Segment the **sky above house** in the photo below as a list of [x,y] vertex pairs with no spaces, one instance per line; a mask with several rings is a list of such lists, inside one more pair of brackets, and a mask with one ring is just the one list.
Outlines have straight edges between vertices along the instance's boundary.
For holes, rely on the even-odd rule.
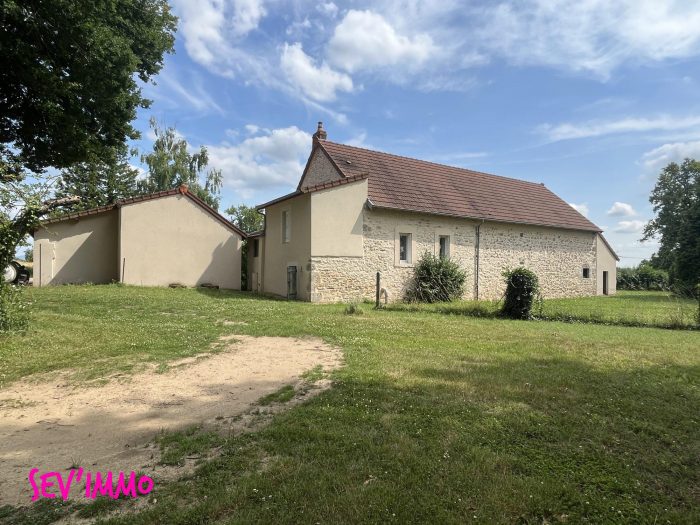
[[164,125],[175,126],[193,147],[207,145],[211,167],[221,169],[225,180],[220,209],[239,204],[256,205],[294,190],[304,168],[317,122],[323,120],[328,140],[543,183],[600,227],[627,267],[654,253],[655,242],[639,243],[643,226],[654,214],[647,199],[661,168],[670,162],[700,156],[700,2],[693,0],[599,0],[409,1],[334,2],[291,0],[171,0],[179,20],[174,55],[169,55],[155,85],[145,85],[144,93],[154,104],[140,113],[136,126],[143,138],[135,143],[144,152],[152,146],[147,120],[153,115]]

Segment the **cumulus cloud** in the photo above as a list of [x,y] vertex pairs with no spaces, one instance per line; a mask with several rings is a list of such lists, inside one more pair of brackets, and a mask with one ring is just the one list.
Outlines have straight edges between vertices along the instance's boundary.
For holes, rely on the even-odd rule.
[[622,202],[616,201],[607,212],[607,215],[612,216],[633,216],[637,214],[633,207],[629,204]]
[[538,127],[536,131],[543,134],[551,141],[586,138],[613,134],[646,132],[653,131],[667,131],[688,129],[700,126],[700,115],[684,117],[677,117],[669,115],[661,115],[654,118],[634,117],[605,121],[591,121],[580,123],[565,123],[556,125],[544,124]]
[[285,44],[282,50],[280,61],[281,67],[290,83],[311,99],[321,102],[335,101],[338,91],[352,92],[353,88],[353,81],[347,74],[336,71],[329,67],[325,62],[317,66],[312,59],[304,52],[301,43]]
[[686,158],[691,158],[700,159],[700,141],[691,141],[689,142],[682,142],[668,143],[651,150],[645,153],[642,158],[642,164],[647,171],[655,174],[671,162],[681,162]]
[[330,63],[351,73],[361,70],[369,70],[389,66],[402,65],[410,69],[420,67],[435,51],[435,46],[430,36],[426,34],[417,34],[412,38],[399,34],[381,15],[371,11],[350,10],[336,27],[328,45],[327,55]]
[[246,126],[248,132],[254,129],[256,134],[236,144],[207,145],[210,166],[222,170],[225,185],[235,189],[245,195],[249,195],[257,189],[285,186],[295,186],[302,172],[311,147],[311,135],[294,126],[270,130],[252,125]]
[[587,204],[583,203],[579,204],[573,203],[568,203],[568,204],[582,215],[587,217],[589,212],[589,208],[588,208]]
[[637,220],[626,220],[624,221],[620,221],[614,229],[614,232],[619,233],[641,233],[646,223],[645,221]]

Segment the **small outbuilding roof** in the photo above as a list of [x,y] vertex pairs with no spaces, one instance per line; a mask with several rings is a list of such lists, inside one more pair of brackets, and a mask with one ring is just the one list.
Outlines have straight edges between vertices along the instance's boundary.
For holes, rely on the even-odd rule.
[[112,204],[102,206],[86,210],[72,212],[53,218],[42,221],[41,226],[77,219],[110,211],[121,207],[146,201],[153,200],[176,195],[182,195],[190,200],[223,225],[234,232],[246,239],[246,233],[241,230],[198,197],[192,193],[186,185],[182,185],[178,187],[150,194],[121,199]]

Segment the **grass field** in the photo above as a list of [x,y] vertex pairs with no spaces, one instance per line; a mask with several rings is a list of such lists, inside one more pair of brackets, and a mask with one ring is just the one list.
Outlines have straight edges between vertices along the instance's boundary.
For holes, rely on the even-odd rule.
[[[663,328],[698,329],[698,302],[691,299],[681,298],[666,292],[620,291],[615,295],[606,297],[600,296],[565,299],[545,299],[540,307],[535,306],[534,315],[548,320],[629,326],[650,326]],[[491,317],[497,314],[500,304],[495,301],[458,301],[451,303],[427,304],[397,304],[388,306],[392,310],[442,313],[482,317]]]
[[[133,370],[144,362],[161,363],[203,351],[221,335],[234,332],[252,335],[317,336],[344,349],[347,365],[335,374],[333,388],[310,401],[277,416],[269,426],[255,433],[227,438],[185,436],[163,441],[180,446],[188,442],[223,447],[221,456],[201,466],[192,477],[158,486],[152,502],[138,513],[109,518],[114,523],[468,523],[700,523],[700,332],[552,322],[527,322],[440,315],[425,311],[375,311],[363,304],[361,314],[345,315],[343,305],[320,306],[208,291],[102,286],[30,290],[35,304],[32,330],[25,336],[0,339],[0,373],[4,384],[32,373],[71,369],[77,381]],[[627,294],[605,299],[609,316],[630,310],[656,315],[657,301],[645,295]],[[37,523],[49,514],[44,503],[35,512],[4,509],[6,519],[14,523]],[[586,300],[562,301],[556,308],[587,309]],[[248,325],[224,326],[223,320],[247,321]]]

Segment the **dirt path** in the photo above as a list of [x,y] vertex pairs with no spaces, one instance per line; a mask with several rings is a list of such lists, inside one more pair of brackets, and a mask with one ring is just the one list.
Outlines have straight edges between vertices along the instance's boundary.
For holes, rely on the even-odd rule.
[[28,504],[32,493],[27,477],[31,468],[66,473],[72,466],[81,466],[87,471],[138,471],[158,477],[158,450],[152,443],[155,435],[163,429],[175,430],[244,413],[261,397],[298,381],[301,374],[319,365],[327,371],[340,365],[342,357],[340,351],[325,344],[321,340],[266,337],[257,338],[236,335],[222,353],[193,357],[172,364],[166,373],[150,371],[95,387],[74,387],[58,380],[40,383],[29,381],[19,382],[0,392],[0,504]]

